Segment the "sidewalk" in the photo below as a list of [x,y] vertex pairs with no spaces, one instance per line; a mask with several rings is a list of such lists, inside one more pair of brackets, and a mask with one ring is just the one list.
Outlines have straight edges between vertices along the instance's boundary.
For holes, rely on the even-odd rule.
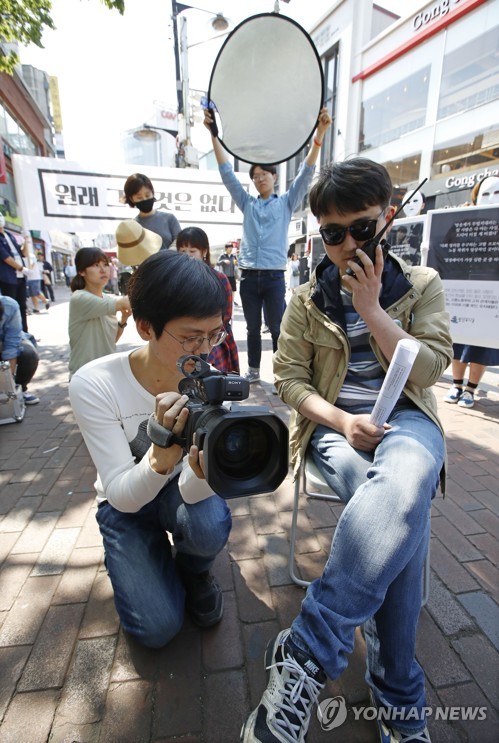
[[[263,662],[265,643],[296,616],[304,591],[290,582],[286,567],[292,504],[292,483],[289,477],[275,493],[229,501],[233,516],[233,527],[228,548],[220,555],[214,571],[224,590],[225,614],[220,626],[200,632],[188,619],[179,637],[161,651],[147,650],[128,640],[120,629],[103,560],[102,544],[95,520],[94,469],[72,415],[67,392],[67,288],[56,287],[58,300],[48,312],[28,317],[30,330],[40,342],[41,364],[30,389],[41,397],[40,405],[28,407],[23,423],[0,426],[0,743],[171,743],[237,743],[242,722],[259,700],[266,683]],[[474,409],[467,411],[442,403],[439,407],[447,433],[450,468],[448,497],[437,496],[432,513],[431,596],[420,620],[418,658],[427,673],[428,702],[437,716],[437,707],[446,707],[450,720],[429,719],[433,743],[492,743],[499,739],[497,720],[499,627],[498,615],[499,447],[499,368],[489,371]],[[347,671],[323,691],[322,698],[344,696],[349,710],[346,723],[325,733],[314,716],[307,743],[376,743],[376,723],[356,716],[352,708],[368,704],[364,673],[365,648],[360,632]],[[341,506],[303,500],[299,519],[297,563],[304,578],[317,577],[324,562]],[[266,335],[262,384],[252,386],[251,402],[269,405],[287,421],[288,409],[271,391],[271,341]],[[245,330],[241,309],[236,307],[234,329],[241,353],[242,371],[246,369]],[[463,720],[462,711],[447,708],[486,707],[486,720]],[[119,346],[138,342],[130,323]],[[434,389],[441,401],[451,377],[447,374]]]

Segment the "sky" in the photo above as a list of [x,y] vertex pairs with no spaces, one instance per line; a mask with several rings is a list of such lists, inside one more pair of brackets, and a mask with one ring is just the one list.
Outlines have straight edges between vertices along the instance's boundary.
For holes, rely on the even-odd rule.
[[[52,16],[56,27],[56,31],[46,30],[43,37],[44,49],[32,45],[20,48],[21,63],[32,65],[58,77],[61,103],[66,158],[88,164],[123,162],[120,140],[123,131],[148,123],[158,123],[155,118],[157,109],[176,107],[175,73],[170,0],[126,0],[125,16],[107,8],[97,0],[53,0]],[[210,13],[192,9],[184,12],[187,22],[189,81],[190,88],[206,91],[215,56],[225,37],[210,41],[214,34],[210,24],[212,15],[220,11],[235,25],[252,14],[274,11],[274,0],[199,0],[193,5]],[[332,0],[290,0],[290,4],[280,1],[280,12],[293,18],[307,30],[331,7]],[[400,15],[407,15],[424,4],[424,0],[376,0],[378,4]],[[193,130],[193,143],[203,150],[204,135],[202,124],[196,124]]]

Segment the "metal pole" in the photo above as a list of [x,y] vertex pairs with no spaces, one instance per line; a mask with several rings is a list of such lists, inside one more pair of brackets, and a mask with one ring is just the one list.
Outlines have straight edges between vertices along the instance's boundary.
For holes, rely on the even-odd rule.
[[177,103],[179,115],[184,113],[184,106],[182,84],[181,75],[179,46],[177,24],[177,17],[180,11],[175,0],[172,0],[172,14],[173,28],[174,50],[176,81]]
[[181,80],[183,100],[183,111],[185,123],[185,135],[186,143],[190,145],[190,116],[189,93],[188,55],[187,34],[187,23],[186,18],[182,16],[180,20],[181,22],[180,44],[181,58],[180,60],[181,64]]

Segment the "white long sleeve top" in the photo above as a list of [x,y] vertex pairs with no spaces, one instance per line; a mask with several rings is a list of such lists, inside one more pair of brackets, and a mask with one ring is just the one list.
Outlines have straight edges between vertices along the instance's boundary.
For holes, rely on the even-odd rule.
[[94,360],[78,370],[71,379],[69,390],[70,401],[78,424],[97,471],[96,489],[98,502],[106,500],[115,508],[124,512],[135,512],[154,499],[163,486],[180,473],[179,487],[182,498],[187,503],[195,503],[214,494],[206,481],[197,477],[190,467],[186,456],[176,467],[170,475],[161,475],[151,468],[147,452],[137,464],[130,448],[130,443],[137,439],[139,424],[148,419],[155,409],[155,397],[142,387],[131,371],[129,357],[131,352],[127,351]]

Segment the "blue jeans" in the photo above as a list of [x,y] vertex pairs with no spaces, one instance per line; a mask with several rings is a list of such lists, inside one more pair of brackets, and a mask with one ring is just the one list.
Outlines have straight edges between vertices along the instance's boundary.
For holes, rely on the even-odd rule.
[[240,284],[240,295],[247,328],[248,366],[259,370],[260,366],[262,347],[261,341],[262,307],[265,314],[265,319],[271,333],[274,353],[276,351],[281,322],[285,307],[285,286],[284,271],[262,270],[263,271],[243,269]]
[[[335,531],[330,554],[322,575],[309,586],[300,613],[292,625],[292,637],[298,646],[308,650],[321,664],[330,678],[336,679],[347,666],[347,655],[353,651],[355,627],[365,624],[368,655],[367,681],[379,706],[421,708],[425,706],[424,673],[415,659],[416,630],[422,599],[422,572],[428,546],[430,505],[437,489],[444,458],[444,442],[439,428],[419,409],[411,408],[395,412],[389,422],[392,426],[374,452],[366,453],[353,449],[342,435],[324,426],[317,426],[310,444],[311,455],[330,486],[346,504]],[[413,718],[405,722],[397,720],[395,727],[406,732],[417,732],[425,725]]]
[[[100,504],[96,516],[103,539],[108,573],[113,587],[115,603],[123,628],[145,646],[155,648],[162,647],[178,633],[183,624],[185,594],[175,563],[186,571],[197,573],[209,570],[216,556],[226,544],[231,526],[231,514],[224,500],[217,495],[193,505],[186,505],[180,496],[177,477],[162,488],[154,500],[144,506],[137,513],[125,513],[117,510],[108,503]],[[174,560],[167,531],[171,533],[176,551]]]

